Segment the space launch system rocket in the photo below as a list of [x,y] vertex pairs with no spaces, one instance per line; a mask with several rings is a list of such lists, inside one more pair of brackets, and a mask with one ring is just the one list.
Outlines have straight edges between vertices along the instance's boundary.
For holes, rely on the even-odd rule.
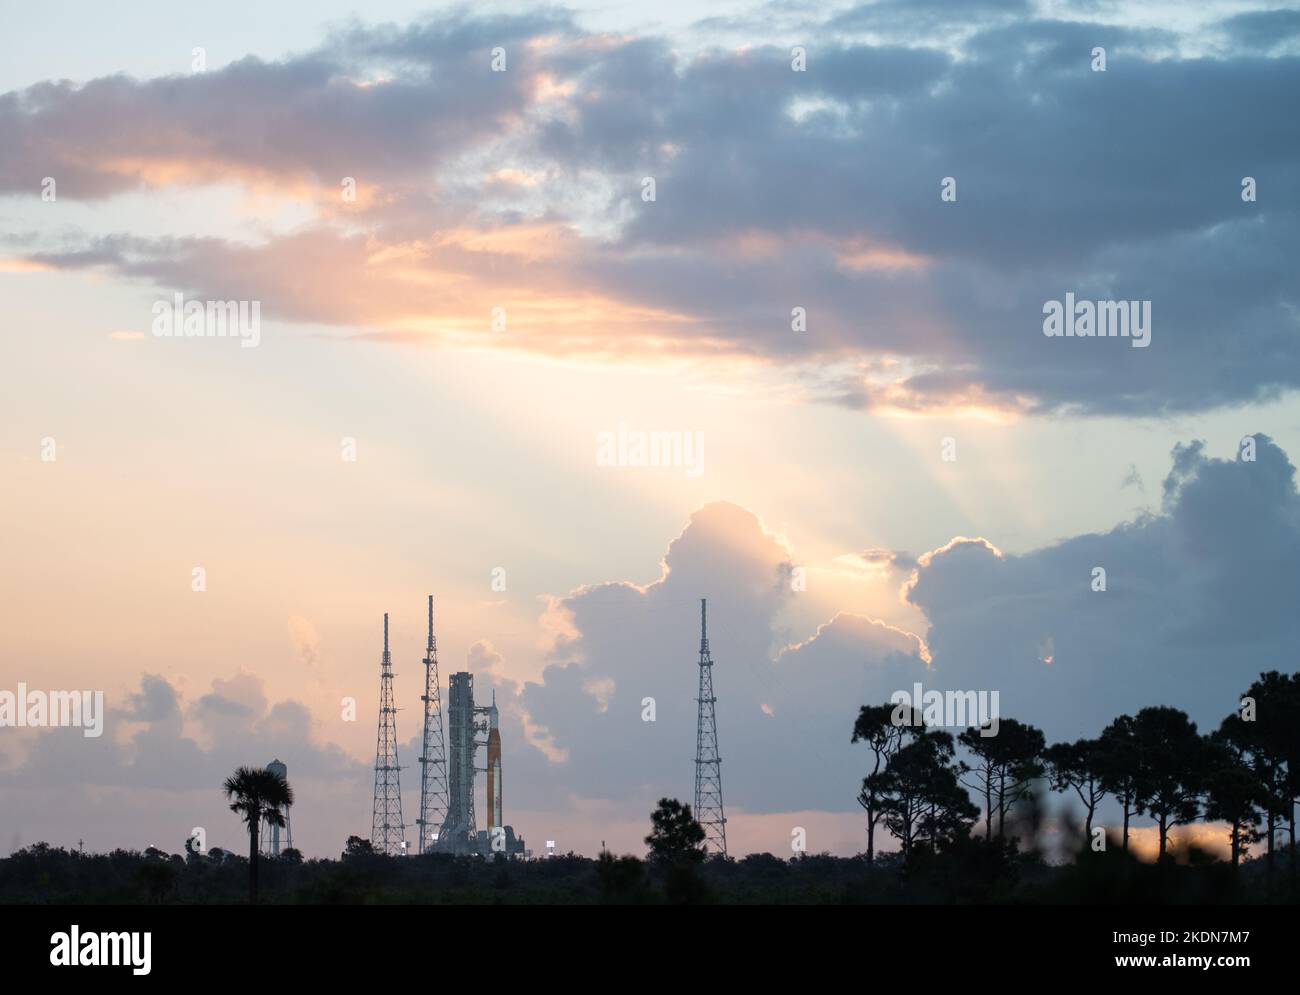
[[486,793],[487,809],[487,827],[489,832],[504,825],[502,813],[502,775],[501,740],[498,724],[498,712],[495,702],[495,690],[492,704],[488,711],[489,719],[489,726],[487,742]]

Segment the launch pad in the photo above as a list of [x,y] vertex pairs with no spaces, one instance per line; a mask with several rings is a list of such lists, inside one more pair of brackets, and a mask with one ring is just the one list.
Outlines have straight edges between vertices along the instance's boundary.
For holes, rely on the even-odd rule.
[[[449,676],[447,704],[448,754],[448,806],[446,819],[431,845],[434,852],[465,854],[521,856],[525,854],[524,840],[516,836],[513,827],[504,825],[502,811],[502,751],[498,712],[494,693],[492,704],[483,706],[474,704],[474,674],[460,671]],[[478,772],[486,773],[486,829],[477,828],[474,798],[475,779]],[[486,767],[476,767],[477,750],[486,746]]]

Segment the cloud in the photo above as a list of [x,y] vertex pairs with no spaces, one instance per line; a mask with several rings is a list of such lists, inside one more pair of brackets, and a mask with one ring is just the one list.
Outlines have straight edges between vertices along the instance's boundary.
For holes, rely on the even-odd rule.
[[[8,772],[10,784],[42,784],[52,787],[140,787],[188,790],[205,784],[217,786],[237,765],[264,764],[279,755],[299,777],[328,777],[364,775],[364,769],[335,746],[317,741],[313,732],[311,715],[304,705],[294,701],[268,702],[260,677],[242,671],[230,679],[213,679],[211,690],[186,704],[173,684],[158,674],[143,674],[139,690],[126,694],[124,707],[109,706],[105,736],[79,744],[80,729],[53,729],[30,733],[25,761]],[[186,726],[198,733],[197,737],[187,734]]]
[[354,27],[333,35],[316,51],[270,64],[250,56],[216,71],[138,80],[119,74],[78,85],[70,81],[47,82],[0,96],[0,129],[12,138],[0,150],[0,192],[23,191],[32,166],[57,179],[59,197],[97,199],[145,185],[195,184],[234,179],[255,185],[324,184],[336,191],[343,176],[356,175],[374,182],[415,179],[416,174],[497,133],[524,108],[529,96],[531,50],[521,43],[515,51],[515,73],[485,74],[491,45],[507,45],[566,27],[567,16],[544,12],[526,15],[475,17],[461,11],[403,29]]
[[176,690],[161,675],[145,674],[141,679],[140,691],[128,694],[126,707],[122,711],[122,717],[130,721],[154,724],[181,718],[180,698]]
[[[566,807],[575,796],[627,803],[663,793],[691,799],[700,598],[706,595],[727,802],[752,815],[811,809],[851,811],[862,762],[848,742],[858,705],[881,702],[918,681],[931,690],[998,691],[1001,714],[1043,727],[1050,741],[1095,734],[1117,715],[1160,703],[1185,709],[1205,729],[1214,728],[1261,669],[1293,670],[1292,649],[1300,632],[1293,610],[1300,567],[1300,501],[1290,460],[1266,435],[1257,434],[1255,462],[1210,458],[1200,444],[1175,447],[1164,504],[1103,534],[1080,535],[1018,556],[1002,552],[988,538],[957,538],[917,558],[904,596],[924,613],[930,629],[917,635],[876,619],[840,612],[801,641],[783,638],[781,618],[793,595],[785,581],[792,552],[749,511],[726,502],[704,506],[670,545],[657,580],[645,586],[623,581],[580,589],[558,603],[570,625],[541,681],[499,691],[497,700],[521,707],[566,755],[562,764],[514,744],[527,741],[514,724],[506,732],[516,803],[535,810]],[[1097,566],[1106,570],[1106,591],[1091,589]],[[646,698],[655,700],[656,721],[641,721]]]
[[1032,4],[1027,0],[914,0],[876,0],[869,3],[861,4],[833,16],[828,23],[831,27],[848,31],[896,32],[903,31],[914,36],[959,24],[964,27],[976,22],[985,24],[1008,17],[1026,18],[1033,13]]
[[299,798],[293,812],[294,843],[311,855],[338,852],[348,832],[364,832],[371,773],[369,764],[356,761],[336,745],[319,740],[308,708],[295,701],[267,702],[261,678],[242,671],[231,678],[213,680],[210,691],[188,702],[163,675],[144,674],[138,690],[126,694],[122,707],[114,707],[111,695],[105,735],[95,740],[82,738],[80,730],[59,728],[29,732],[21,759],[0,771],[0,782],[6,794],[6,837],[68,845],[82,832],[92,847],[158,845],[177,853],[194,826],[206,827],[209,844],[246,850],[247,837],[221,795],[221,783],[239,765],[264,765],[276,757],[285,762]]
[[301,616],[296,615],[289,618],[287,624],[288,633],[296,654],[309,673],[317,674],[320,655],[320,635],[311,621]]
[[1219,26],[1229,37],[1233,45],[1240,50],[1268,52],[1294,41],[1300,34],[1300,11],[1293,9],[1274,9],[1247,11],[1230,17],[1221,22]]
[[1125,488],[1132,486],[1136,488],[1140,493],[1145,493],[1145,486],[1142,477],[1135,464],[1130,464],[1121,482],[1120,487]]
[[[706,598],[725,797],[741,838],[766,840],[774,851],[787,845],[790,826],[807,824],[811,813],[852,813],[865,759],[849,741],[857,709],[920,682],[928,690],[999,691],[1000,714],[1041,726],[1051,741],[1095,734],[1116,715],[1161,703],[1185,709],[1203,730],[1214,727],[1260,670],[1291,670],[1300,624],[1293,611],[1300,574],[1300,499],[1290,459],[1266,434],[1254,434],[1255,459],[1212,457],[1202,442],[1174,446],[1160,506],[1102,533],[1080,535],[1020,555],[1002,552],[991,538],[957,538],[915,558],[870,550],[864,560],[912,567],[904,597],[923,613],[929,629],[915,634],[883,620],[840,611],[809,633],[789,633],[794,551],[751,511],[726,501],[707,504],[692,514],[648,583],[628,580],[585,586],[551,601],[538,627],[549,634],[547,667],[537,682],[509,679],[500,650],[480,639],[466,653],[482,704],[496,691],[504,746],[506,811],[583,839],[594,833],[632,847],[616,827],[637,826],[658,796],[692,799],[701,598]],[[88,807],[99,792],[117,823],[162,791],[150,805],[181,805],[167,832],[187,832],[195,804],[223,819],[215,787],[238,764],[281,758],[306,785],[301,820],[318,834],[315,853],[335,850],[347,832],[364,831],[369,767],[316,738],[308,709],[295,701],[269,702],[260,678],[242,671],[188,700],[160,675],[147,675],[110,717],[105,737],[86,741],[76,729],[31,732],[26,760],[0,772],[0,783],[44,812],[39,798],[71,790]],[[413,822],[418,802],[419,728],[405,727],[406,815]],[[1106,570],[1106,591],[1093,591],[1094,568]]]
[[[887,42],[872,28],[899,15],[894,2],[863,5],[815,27],[807,73],[791,72],[785,47],[707,48],[685,55],[665,37],[584,33],[561,11],[490,17],[464,11],[404,27],[350,28],[327,37],[316,50],[271,64],[248,58],[214,72],[140,81],[122,77],[44,84],[0,96],[0,128],[17,138],[0,151],[0,190],[35,198],[40,176],[57,175],[60,198],[83,199],[182,185],[234,183],[311,205],[310,225],[240,243],[214,238],[147,238],[128,233],[9,234],[11,254],[23,266],[98,270],[211,299],[259,299],[267,316],[391,340],[507,349],[612,362],[666,359],[780,370],[811,399],[881,411],[998,413],[1177,413],[1270,398],[1300,383],[1295,280],[1280,262],[1297,255],[1300,143],[1287,97],[1300,86],[1300,58],[1229,48],[1212,57],[1182,58],[1182,37],[1170,31],[1029,17],[1022,3],[934,3],[919,12],[960,29],[954,39]],[[1041,334],[1042,304],[1070,292],[1081,298],[1152,301],[1153,346],[1139,351],[1120,339],[1048,339]],[[1243,45],[1259,31],[1288,29],[1282,12],[1254,11],[1223,23]],[[507,48],[509,71],[490,71],[490,47]],[[808,308],[807,332],[790,332],[791,307]],[[1093,46],[1108,48],[1107,72],[1089,71]],[[1258,180],[1258,202],[1241,202],[1242,176]],[[956,179],[958,201],[939,201],[941,178]],[[356,178],[359,200],[342,202],[339,182]],[[508,327],[491,331],[488,313],[506,307]],[[641,200],[643,177],[656,178],[656,200]]]
[[[658,579],[644,586],[628,582],[604,584],[574,591],[557,606],[571,622],[570,637],[559,641],[541,681],[526,683],[514,698],[498,693],[498,702],[517,703],[565,757],[563,762],[548,761],[541,752],[509,745],[513,804],[535,809],[566,806],[572,797],[613,800],[632,807],[665,794],[692,800],[701,598],[706,598],[727,803],[757,815],[815,808],[837,811],[850,806],[860,774],[848,740],[859,697],[879,681],[891,686],[925,673],[921,639],[874,620],[841,613],[801,643],[791,644],[778,619],[792,594],[790,550],[751,511],[720,501],[700,508],[666,552]],[[502,735],[519,744],[523,732],[512,720]]]
[[[1294,669],[1293,650],[1300,628],[1293,610],[1300,570],[1300,508],[1291,461],[1266,435],[1258,434],[1255,462],[1209,457],[1201,443],[1175,447],[1161,508],[1103,534],[1081,535],[1020,556],[1002,555],[984,542],[959,542],[923,556],[906,596],[926,614],[936,677],[951,687],[1000,690],[1003,713],[1043,726],[1055,738],[1094,734],[1115,715],[1163,703],[1184,709],[1206,729],[1216,725],[1259,671]],[[1094,568],[1105,569],[1106,591],[1093,591]]]

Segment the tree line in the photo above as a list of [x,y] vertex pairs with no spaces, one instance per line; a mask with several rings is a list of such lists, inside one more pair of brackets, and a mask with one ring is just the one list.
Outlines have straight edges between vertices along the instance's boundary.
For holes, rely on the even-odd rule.
[[921,710],[903,704],[863,705],[854,724],[852,743],[864,743],[872,755],[857,800],[867,815],[867,862],[875,862],[877,830],[881,827],[897,840],[905,859],[920,847],[936,852],[981,832],[986,841],[1007,838],[1008,815],[1021,803],[1037,801],[1045,788],[1077,798],[1084,813],[1083,832],[1095,849],[1105,848],[1106,827],[1094,827],[1098,808],[1109,795],[1121,809],[1120,846],[1128,851],[1132,818],[1149,816],[1159,832],[1159,859],[1166,859],[1171,829],[1202,819],[1227,823],[1231,864],[1235,870],[1248,846],[1263,840],[1270,879],[1277,837],[1284,831],[1294,854],[1296,805],[1300,800],[1300,676],[1273,671],[1262,674],[1242,695],[1237,709],[1205,735],[1182,710],[1158,705],[1115,718],[1095,737],[1048,745],[1041,730],[1013,719],[966,729],[957,735],[923,724]]

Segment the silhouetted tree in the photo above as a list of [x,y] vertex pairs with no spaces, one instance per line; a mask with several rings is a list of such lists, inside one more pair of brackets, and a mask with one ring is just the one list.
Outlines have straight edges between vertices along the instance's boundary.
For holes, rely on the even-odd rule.
[[1238,867],[1243,849],[1260,838],[1259,822],[1270,801],[1268,788],[1259,776],[1249,754],[1249,740],[1239,715],[1235,714],[1225,719],[1216,733],[1209,738],[1206,751],[1208,766],[1205,781],[1206,799],[1205,814],[1207,818],[1227,821],[1230,827],[1229,838],[1233,870]]
[[1085,810],[1084,837],[1091,838],[1093,820],[1096,810],[1106,793],[1101,781],[1101,742],[1095,739],[1081,739],[1074,742],[1057,743],[1048,748],[1044,754],[1049,782],[1055,791],[1074,790]]
[[169,860],[151,858],[137,869],[137,879],[145,891],[151,903],[161,903],[166,895],[174,889],[178,873]]
[[1204,744],[1194,724],[1183,711],[1166,706],[1142,708],[1135,717],[1133,726],[1137,761],[1137,808],[1156,819],[1159,835],[1159,858],[1165,858],[1169,830],[1174,826],[1195,820],[1199,813],[1199,798],[1203,788],[1206,757]]
[[897,720],[895,705],[886,704],[874,706],[862,706],[855,723],[851,742],[864,741],[872,751],[872,768],[864,778],[857,801],[864,808],[867,818],[867,858],[869,865],[874,863],[874,839],[876,827],[884,815],[883,803],[886,786],[885,770],[889,762],[917,727]]
[[696,869],[705,857],[704,843],[706,838],[705,829],[694,819],[690,806],[675,799],[661,798],[652,816],[652,832],[645,838],[651,862],[663,877],[666,897],[671,904],[700,904],[708,900],[709,892]]
[[292,804],[294,799],[293,792],[287,781],[274,772],[264,768],[240,767],[224,782],[223,790],[227,798],[231,800],[231,810],[241,815],[248,827],[250,843],[249,855],[250,871],[249,894],[251,903],[256,903],[258,884],[259,834],[261,821],[265,819],[274,825],[283,827],[286,823],[281,809]]
[[1129,845],[1131,816],[1137,812],[1138,786],[1138,759],[1134,717],[1127,715],[1120,715],[1103,730],[1098,740],[1098,751],[1096,756],[1102,787],[1116,798],[1122,808],[1122,849],[1127,852]]
[[703,848],[706,836],[704,829],[694,818],[690,806],[675,799],[661,798],[656,809],[651,815],[652,831],[644,840],[650,851],[649,855],[652,860],[669,863],[695,863],[703,860],[705,855]]
[[976,757],[976,764],[964,770],[969,776],[963,781],[985,798],[986,840],[992,837],[992,815],[997,812],[999,837],[1004,833],[1006,812],[1017,802],[1031,797],[1033,781],[1042,775],[1044,768],[1042,757],[1045,746],[1044,734],[1035,727],[1010,719],[1001,719],[995,735],[981,735],[990,726],[968,728],[959,736],[959,742]]
[[342,859],[355,859],[376,856],[375,851],[370,840],[354,835],[350,835],[345,842],[345,847],[341,855]]
[[1269,803],[1266,809],[1266,857],[1270,882],[1274,871],[1274,850],[1279,820],[1285,820],[1288,826],[1292,857],[1291,867],[1294,872],[1295,818],[1295,801],[1300,789],[1300,724],[1296,718],[1300,711],[1300,674],[1288,676],[1274,670],[1263,674],[1246,690],[1238,717],[1242,720],[1238,736],[1253,758],[1256,770],[1269,792]]
[[1293,887],[1297,873],[1296,828],[1296,808],[1300,801],[1300,673],[1291,674],[1289,693],[1285,698],[1281,726],[1284,731],[1281,748],[1287,772],[1284,782],[1286,789],[1284,797],[1290,844],[1289,869]]
[[633,856],[615,857],[607,851],[601,851],[596,868],[600,884],[602,901],[614,904],[624,904],[641,901],[644,890],[644,867],[642,861]]
[[957,779],[961,768],[953,761],[955,747],[953,736],[943,731],[919,730],[913,740],[900,748],[889,760],[880,784],[885,826],[899,841],[904,855],[908,855],[919,840],[940,843],[954,836],[966,834],[978,811]]

